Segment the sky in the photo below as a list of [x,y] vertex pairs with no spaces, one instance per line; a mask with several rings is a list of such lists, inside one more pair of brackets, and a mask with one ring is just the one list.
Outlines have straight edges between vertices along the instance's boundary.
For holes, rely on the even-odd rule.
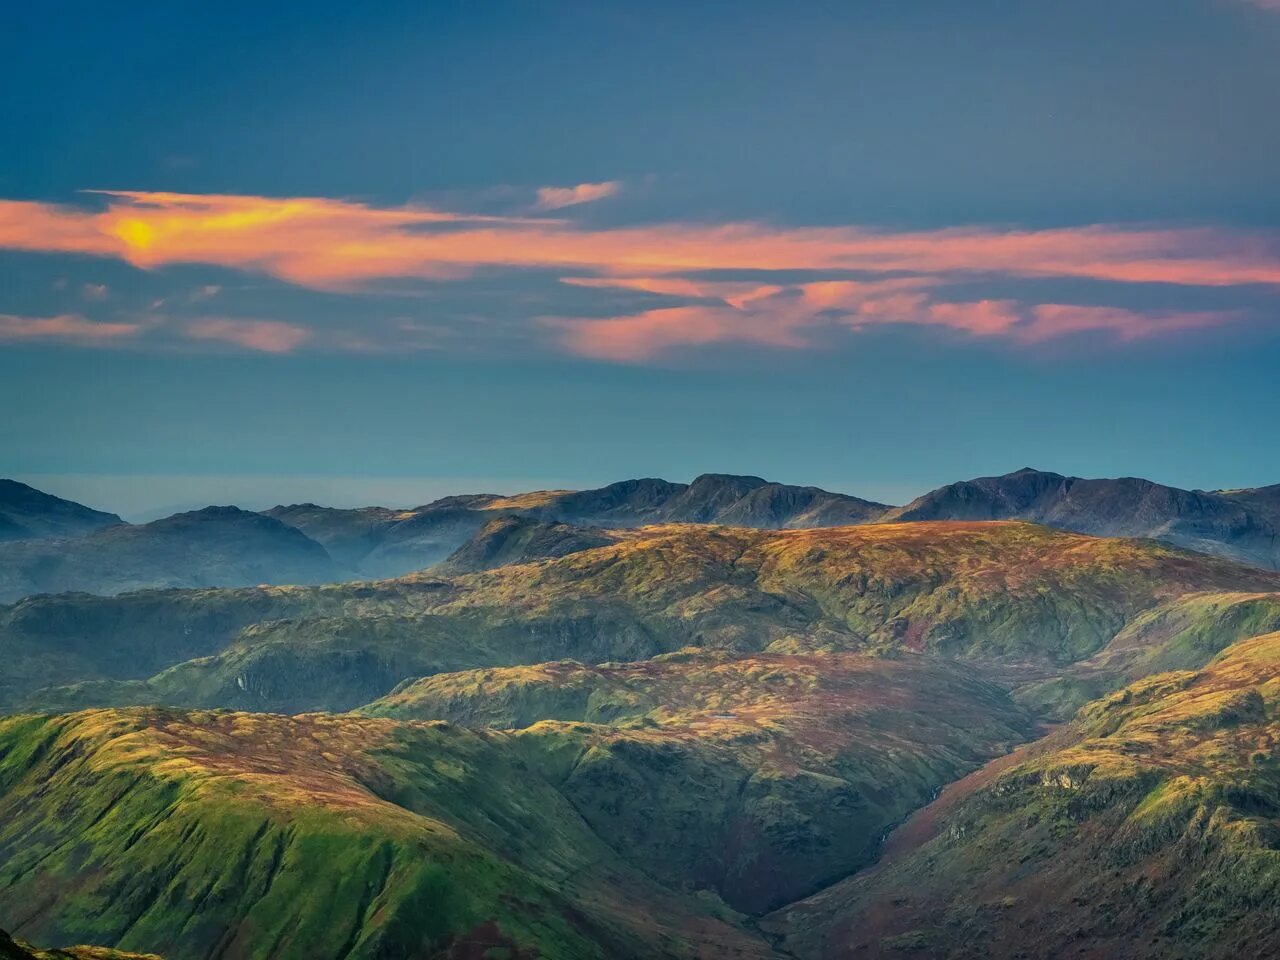
[[850,0],[840,3],[525,3],[99,4],[10,4],[0,18],[0,472],[137,519],[207,502],[420,503],[451,492],[592,486],[627,477],[743,472],[901,503],[942,482],[1033,466],[1086,476],[1137,475],[1192,488],[1280,483],[1280,0],[1082,0],[1068,4],[999,0]]

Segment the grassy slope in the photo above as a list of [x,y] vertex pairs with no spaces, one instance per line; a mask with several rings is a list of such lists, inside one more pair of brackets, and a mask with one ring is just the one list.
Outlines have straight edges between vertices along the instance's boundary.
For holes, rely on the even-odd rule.
[[680,887],[710,887],[737,909],[757,913],[803,895],[870,862],[885,830],[930,798],[939,787],[1030,736],[1034,724],[1002,691],[959,664],[913,657],[900,661],[853,655],[758,655],[747,657],[689,652],[637,663],[593,667],[567,662],[443,675],[419,681],[365,708],[371,714],[407,718],[434,718],[495,726],[526,726],[545,719],[598,723],[584,739],[589,746],[565,781],[564,790],[596,832],[648,872]]
[[[178,621],[174,608],[211,606],[221,611],[215,628],[199,637],[211,660],[189,663],[144,687],[100,684],[41,694],[27,705],[66,707],[145,701],[269,710],[348,709],[378,696],[406,677],[469,667],[541,662],[569,657],[585,661],[638,660],[692,645],[741,651],[906,650],[1053,667],[1092,655],[1143,610],[1191,591],[1275,590],[1280,576],[1144,541],[1102,540],[1019,523],[915,523],[796,531],[770,531],[690,526],[647,528],[618,543],[561,558],[446,579],[423,576],[335,587],[144,594],[96,603],[81,597],[72,617],[54,597],[37,603],[55,629],[23,632],[0,622],[0,645],[18,651],[18,679],[9,681],[10,698],[44,674],[55,684],[79,680],[145,680],[156,667],[124,675],[119,665],[136,642],[152,653],[171,641]],[[120,639],[121,656],[106,664],[95,663],[102,631]],[[73,662],[63,662],[67,638],[87,638]],[[256,623],[225,650],[230,624]]]
[[1017,691],[1017,698],[1038,713],[1061,720],[1069,719],[1080,706],[1129,682],[1162,671],[1200,668],[1231,643],[1280,629],[1280,592],[1260,593],[1216,592],[1188,594],[1162,603],[1136,616],[1096,655],[1070,667],[1050,680],[1029,684]]
[[299,717],[134,710],[9,719],[0,725],[0,914],[27,936],[44,940],[80,939],[157,950],[174,960],[215,955],[251,958],[476,957],[492,946],[530,957],[748,957],[766,954],[758,939],[738,929],[725,909],[663,892],[595,836],[552,782],[564,755],[559,743],[527,743],[508,734],[346,717]]
[[1204,669],[1154,675],[1085,707],[1071,726],[1048,739],[1029,758],[998,775],[944,817],[939,835],[924,845],[772,917],[769,925],[799,957],[996,958],[1035,957],[1220,958],[1280,955],[1280,765],[1275,752],[1280,733],[1280,634],[1273,633],[1232,645]]

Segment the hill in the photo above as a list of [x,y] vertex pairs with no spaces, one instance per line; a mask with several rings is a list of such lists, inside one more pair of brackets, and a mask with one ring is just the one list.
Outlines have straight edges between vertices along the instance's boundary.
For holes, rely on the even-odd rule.
[[504,515],[489,521],[470,539],[434,568],[433,572],[443,575],[461,574],[562,556],[611,544],[620,538],[598,528],[584,528],[556,522],[543,522],[516,515]]
[[87,508],[80,504],[51,495],[14,480],[0,478],[0,541],[75,537],[124,522],[117,515]]
[[[511,732],[379,719],[129,710],[0,720],[0,916],[22,916],[24,936],[90,938],[182,957],[205,957],[215,946],[245,957],[474,956],[447,950],[465,938],[530,957],[752,957],[772,954],[735,911],[758,912],[814,891],[869,861],[883,831],[943,785],[1030,735],[1031,720],[1003,691],[958,664],[845,655],[736,657],[689,651],[647,663],[595,668],[567,663],[437,678],[432,689],[453,691],[445,708],[418,689],[367,711],[418,717],[488,709],[490,688],[541,687],[521,705],[525,729]],[[603,724],[555,707],[586,685]]]
[[470,958],[483,956],[580,958],[765,957],[769,950],[715,899],[672,894],[620,858],[583,820],[556,787],[583,748],[552,733],[531,738],[438,725],[407,725],[368,719],[128,711],[0,721],[0,915],[23,917],[22,934],[46,939],[69,936],[160,950],[171,960],[219,955],[282,960],[401,957]]
[[369,584],[217,591],[140,593],[117,598],[35,597],[0,613],[0,640],[13,665],[0,694],[34,709],[151,703],[273,711],[347,710],[377,698],[406,678],[487,666],[510,666],[570,658],[586,662],[641,660],[689,646],[743,652],[911,652],[981,661],[1028,681],[1058,676],[1066,666],[1096,654],[1140,613],[1195,591],[1280,591],[1280,575],[1144,541],[1098,539],[1020,523],[917,523],[786,531],[683,525],[643,528],[614,543],[547,560],[447,578],[423,574]]
[[1181,490],[1138,478],[1086,479],[1026,468],[1004,476],[988,477],[946,485],[884,515],[885,522],[1018,519],[1100,536],[1148,537],[1266,567],[1280,569],[1280,493],[1277,488],[1213,492]]
[[1280,730],[1280,634],[1273,633],[1236,643],[1202,669],[1151,676],[1085,707],[1072,724],[993,776],[974,779],[913,845],[868,871],[771,917],[767,925],[796,957],[1027,958],[1118,956],[1142,958],[1273,956],[1280,952],[1280,771],[1273,748]]
[[210,507],[141,525],[117,524],[72,540],[25,541],[0,544],[0,603],[37,593],[81,591],[110,595],[150,587],[234,586],[261,583],[315,583],[340,579],[342,574],[322,547],[296,530],[276,520],[233,507]]

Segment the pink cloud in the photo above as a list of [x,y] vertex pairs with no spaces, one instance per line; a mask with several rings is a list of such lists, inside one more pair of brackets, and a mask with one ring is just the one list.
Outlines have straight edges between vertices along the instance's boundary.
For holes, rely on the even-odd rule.
[[88,345],[101,345],[135,335],[141,328],[140,324],[94,322],[74,313],[45,317],[28,317],[0,314],[0,341],[36,341],[43,340],[58,341]]
[[655,309],[627,316],[588,320],[551,319],[545,322],[561,329],[563,343],[570,352],[583,356],[625,362],[639,362],[652,359],[673,348],[717,343],[738,342],[776,347],[799,348],[806,346],[806,341],[785,323],[770,315],[738,310],[727,306],[692,306]]
[[534,209],[546,211],[597,201],[614,195],[621,189],[621,183],[616,180],[594,183],[584,183],[569,187],[545,187],[537,189],[537,199]]
[[1017,332],[1018,339],[1027,343],[1034,343],[1085,332],[1107,332],[1124,341],[1129,341],[1177,332],[1217,326],[1238,319],[1240,314],[1233,312],[1141,312],[1121,308],[1056,304],[1041,304],[1030,308],[1027,321]]
[[225,342],[256,351],[278,354],[290,353],[311,339],[311,331],[301,326],[273,320],[254,320],[223,318],[206,318],[190,322],[186,327],[186,334],[193,339]]
[[563,346],[573,354],[630,363],[648,361],[680,347],[734,342],[796,349],[812,346],[816,332],[837,327],[860,330],[878,326],[906,325],[945,328],[977,337],[996,338],[1025,345],[1086,333],[1101,333],[1125,341],[1214,326],[1239,319],[1233,312],[1143,312],[1118,308],[1056,304],[1024,304],[1011,300],[952,301],[935,299],[926,288],[932,284],[928,278],[900,278],[876,282],[823,281],[776,288],[762,296],[717,304],[655,309],[625,316],[588,319],[553,318],[543,321],[559,331]]
[[1028,277],[1073,277],[1122,282],[1224,286],[1280,283],[1280,261],[1274,236],[1213,229],[1166,229],[1099,226],[1032,231],[985,227],[906,232],[875,231],[860,227],[784,228],[748,223],[714,225],[673,223],[630,227],[588,229],[562,220],[478,217],[414,207],[380,208],[341,200],[126,192],[105,194],[107,209],[98,211],[23,201],[0,201],[0,248],[112,256],[145,268],[180,262],[209,264],[268,274],[296,284],[322,289],[345,289],[375,280],[402,277],[446,279],[467,275],[480,267],[529,267],[589,272],[602,276],[650,278],[716,270],[803,270],[934,275],[981,274]]

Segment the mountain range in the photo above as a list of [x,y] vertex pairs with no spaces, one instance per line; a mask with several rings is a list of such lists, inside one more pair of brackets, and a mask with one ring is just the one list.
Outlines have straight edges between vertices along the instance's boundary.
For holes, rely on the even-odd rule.
[[[686,485],[655,479],[630,480],[587,491],[540,491],[512,496],[481,494],[448,497],[417,508],[329,508],[311,504],[278,506],[257,515],[231,507],[211,507],[136,526],[10,481],[0,481],[0,541],[0,588],[0,603],[39,593],[77,590],[108,595],[148,587],[185,587],[334,582],[397,576],[438,564],[452,573],[518,557],[528,560],[602,543],[615,530],[665,523],[703,523],[764,529],[795,529],[928,520],[1025,520],[1067,530],[1104,536],[1146,537],[1272,569],[1280,568],[1280,486],[1208,492],[1180,490],[1139,479],[1088,480],[1024,468],[1011,474],[956,483],[937,489],[900,508],[818,489],[771,483],[756,477],[707,474]],[[22,530],[22,537],[5,536],[3,530]]]
[[[0,926],[36,943],[102,943],[58,954],[0,938],[0,958],[117,956],[107,948],[189,959],[734,958],[1214,958],[1280,953],[1280,572],[1261,562],[1259,532],[1274,514],[1274,489],[1174,495],[1145,481],[1086,481],[1022,471],[941,489],[901,509],[751,478],[710,476],[686,486],[645,479],[591,491],[452,498],[414,510],[283,507],[261,514],[224,508],[7,546],[48,550],[50,578],[100,577],[111,589],[29,594],[0,611],[0,898]],[[378,580],[355,579],[362,564],[410,564],[412,568]],[[169,579],[142,590],[149,569]]]

